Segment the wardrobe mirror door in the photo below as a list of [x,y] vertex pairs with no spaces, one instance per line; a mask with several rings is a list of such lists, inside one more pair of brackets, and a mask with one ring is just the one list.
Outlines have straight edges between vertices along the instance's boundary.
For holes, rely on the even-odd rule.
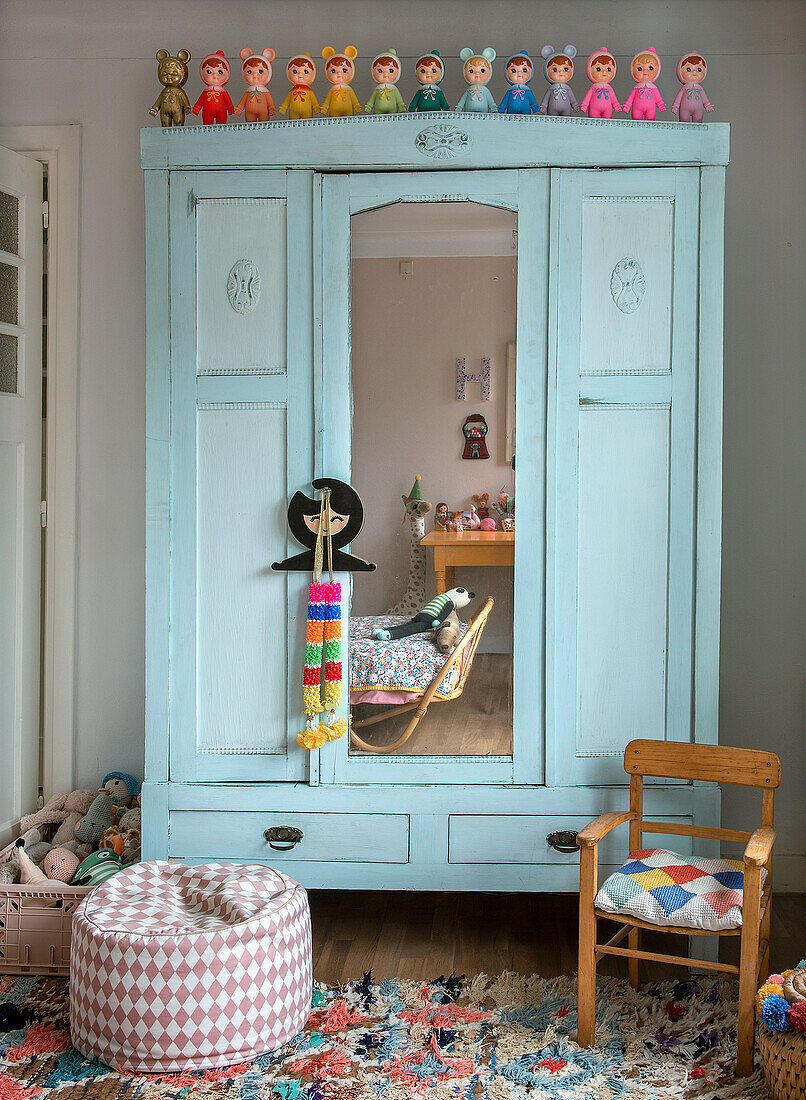
[[[512,757],[513,745],[514,450],[517,217],[512,211],[471,202],[419,202],[405,201],[351,216],[351,371],[352,405],[351,482],[362,496],[366,520],[355,551],[378,565],[374,573],[354,573],[349,625],[350,656],[351,754],[381,753],[400,757]],[[454,604],[456,613],[437,631],[433,626]],[[426,716],[417,712],[436,688]]]

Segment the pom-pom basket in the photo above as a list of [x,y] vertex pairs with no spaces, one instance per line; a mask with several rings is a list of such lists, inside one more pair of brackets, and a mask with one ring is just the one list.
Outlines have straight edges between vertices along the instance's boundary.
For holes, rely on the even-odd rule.
[[760,1020],[758,1028],[758,1044],[766,1081],[772,1100],[806,1100],[806,1032],[771,1032]]

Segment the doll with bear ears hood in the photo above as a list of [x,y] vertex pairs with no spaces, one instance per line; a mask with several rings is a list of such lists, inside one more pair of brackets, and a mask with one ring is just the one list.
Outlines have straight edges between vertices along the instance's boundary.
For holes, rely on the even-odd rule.
[[635,84],[623,106],[624,113],[630,111],[632,120],[654,121],[658,110],[665,110],[666,106],[654,82],[661,72],[661,62],[654,47],[649,47],[635,55],[631,63],[631,73]]
[[364,109],[366,113],[380,114],[401,113],[407,110],[405,102],[396,86],[401,74],[401,67],[399,59],[394,49],[389,49],[374,58],[371,67],[371,74],[376,86]]
[[510,87],[500,103],[498,109],[499,113],[530,115],[539,111],[538,103],[532,91],[528,86],[534,75],[534,69],[532,60],[529,54],[524,50],[510,56],[507,60],[504,67],[506,79]]
[[714,109],[701,84],[707,74],[707,64],[704,58],[698,54],[688,54],[681,58],[677,66],[677,75],[679,82],[683,85],[672,104],[671,111],[678,116],[681,122],[702,123],[705,111],[709,112]]
[[460,58],[463,63],[463,75],[468,87],[455,109],[459,111],[482,113],[497,112],[497,104],[487,86],[492,76],[492,64],[496,56],[496,51],[491,47],[487,47],[478,54],[466,46],[460,52]]
[[332,86],[320,108],[321,113],[333,117],[351,116],[361,113],[361,106],[350,84],[355,75],[354,59],[359,55],[356,46],[347,45],[341,53],[337,53],[333,47],[328,46],[322,49],[321,54],[325,62],[325,76]]
[[162,127],[184,126],[186,115],[192,111],[190,102],[184,90],[184,85],[188,78],[187,63],[192,55],[188,50],[180,49],[174,57],[167,49],[161,48],[155,54],[158,65],[157,74],[163,90],[148,112],[153,116],[159,115]]
[[540,112],[552,116],[570,117],[574,110],[579,110],[579,105],[569,83],[574,74],[574,61],[577,51],[573,45],[566,45],[562,52],[555,51],[553,46],[545,45],[540,52],[544,62],[544,74],[550,85],[540,105]]
[[621,106],[611,86],[617,70],[616,61],[604,45],[589,56],[586,63],[586,73],[591,83],[580,106],[581,111],[588,114],[590,118],[611,118],[614,111],[621,111]]
[[292,57],[285,69],[291,88],[279,108],[279,114],[284,115],[288,112],[289,120],[310,119],[321,110],[320,106],[311,86],[316,76],[316,66],[310,54],[304,53]]
[[243,113],[245,122],[268,122],[276,112],[275,105],[267,86],[272,76],[272,62],[276,55],[274,49],[267,47],[258,55],[249,47],[245,47],[240,50],[240,56],[243,62],[242,70],[247,89],[235,109],[235,114],[239,116]]
[[203,125],[225,124],[235,110],[225,86],[231,75],[230,65],[222,50],[204,56],[199,69],[201,78],[206,87],[199,97],[192,109],[196,116],[201,111]]

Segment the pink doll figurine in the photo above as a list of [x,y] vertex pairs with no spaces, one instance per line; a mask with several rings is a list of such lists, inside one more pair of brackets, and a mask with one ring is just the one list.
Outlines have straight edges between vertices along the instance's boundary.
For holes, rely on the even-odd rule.
[[623,106],[624,113],[631,111],[632,120],[655,121],[657,109],[663,111],[667,109],[654,82],[661,70],[661,63],[656,51],[652,46],[635,55],[631,63],[631,73],[635,84]]
[[256,54],[247,46],[239,51],[243,64],[243,76],[247,86],[247,90],[235,108],[235,113],[239,116],[243,113],[245,122],[268,122],[276,112],[275,105],[267,87],[272,75],[272,62],[276,55],[274,49],[266,47],[261,54]]
[[505,76],[510,87],[498,107],[499,113],[518,114],[530,115],[539,111],[537,101],[532,91],[528,86],[534,75],[533,64],[530,56],[524,50],[509,57],[505,65]]
[[570,117],[574,111],[579,109],[579,105],[568,83],[572,78],[574,73],[573,60],[577,52],[574,46],[566,45],[563,52],[555,52],[554,47],[546,44],[541,51],[545,64],[544,69],[546,78],[550,85],[540,105],[539,111],[548,115]]
[[289,120],[309,119],[321,110],[315,95],[310,86],[315,78],[316,74],[316,66],[309,53],[294,56],[289,62],[286,71],[288,79],[292,86],[288,94],[279,108],[279,113],[283,116],[288,110]]
[[601,47],[588,57],[586,65],[586,73],[591,84],[581,104],[581,111],[588,114],[590,118],[611,118],[614,111],[621,111],[621,106],[611,86],[616,73],[616,62],[605,46]]
[[206,87],[199,97],[192,110],[196,116],[201,111],[203,125],[218,124],[225,124],[235,110],[225,86],[231,75],[230,65],[223,52],[220,50],[206,56],[200,64],[200,75]]
[[498,107],[487,86],[492,76],[492,64],[497,54],[492,47],[485,48],[479,55],[466,46],[460,52],[460,58],[463,63],[463,75],[468,87],[455,109],[459,111],[483,113],[497,112]]
[[395,50],[389,49],[375,57],[372,63],[371,70],[372,77],[376,85],[372,95],[364,108],[365,113],[384,114],[405,112],[407,107],[396,85],[401,75],[401,66]]
[[680,122],[703,122],[704,110],[709,112],[714,109],[700,84],[706,75],[707,67],[705,59],[697,54],[689,54],[680,59],[677,66],[677,78],[683,86],[676,96],[671,108],[673,114],[679,114]]
[[332,86],[320,109],[321,113],[331,117],[350,116],[361,113],[361,106],[350,84],[355,74],[354,58],[359,54],[355,46],[346,46],[340,55],[333,48],[329,46],[320,51],[325,62],[325,76]]

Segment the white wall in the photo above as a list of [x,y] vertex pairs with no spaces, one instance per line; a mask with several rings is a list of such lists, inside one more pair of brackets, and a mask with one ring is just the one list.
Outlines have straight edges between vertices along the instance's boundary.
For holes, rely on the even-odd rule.
[[[725,475],[721,740],[774,748],[785,758],[785,778],[780,800],[780,851],[806,857],[806,812],[800,788],[806,762],[806,619],[803,600],[806,516],[802,483],[806,452],[803,411],[806,406],[804,220],[806,62],[806,7],[796,0],[702,0],[672,4],[659,0],[581,0],[561,5],[549,0],[415,0],[392,6],[373,0],[240,0],[226,5],[208,0],[61,0],[57,3],[0,0],[0,95],[4,123],[82,123],[82,181],[79,570],[78,583],[78,782],[90,785],[110,766],[141,773],[143,753],[144,312],[143,205],[137,134],[158,91],[153,53],[161,46],[189,48],[196,59],[209,49],[272,45],[283,60],[296,51],[355,41],[363,60],[392,45],[406,59],[403,91],[412,90],[411,61],[422,49],[439,48],[447,60],[449,99],[459,95],[458,50],[492,43],[500,52],[575,42],[583,56],[603,42],[613,50],[621,67],[616,89],[628,87],[625,62],[636,49],[656,44],[665,63],[660,83],[667,100],[675,93],[674,62],[685,50],[698,49],[711,61],[707,89],[717,108],[713,118],[733,123],[727,206],[725,388]],[[742,808],[735,795],[725,797],[725,817],[735,824]],[[365,62],[356,89],[360,96],[368,90]],[[196,66],[188,90],[199,94]],[[499,64],[492,87],[503,87]]]

